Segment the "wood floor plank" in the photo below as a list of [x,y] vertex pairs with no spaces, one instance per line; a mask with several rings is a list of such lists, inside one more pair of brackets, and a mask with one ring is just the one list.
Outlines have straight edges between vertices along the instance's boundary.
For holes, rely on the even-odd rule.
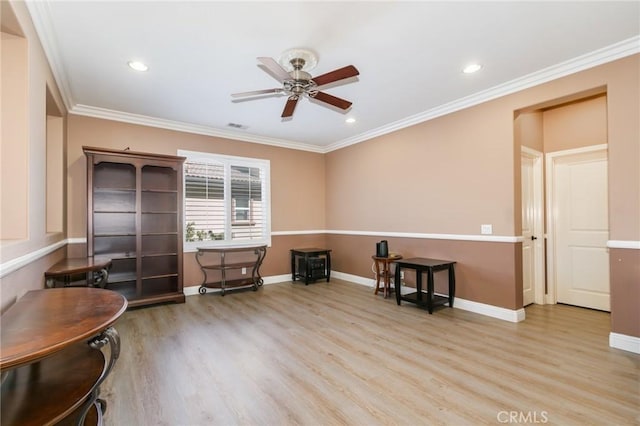
[[334,279],[331,283],[319,282],[306,286],[298,282],[267,285],[257,292],[247,291],[188,297],[185,304],[170,304],[128,311],[116,325],[122,340],[121,358],[102,388],[102,395],[108,402],[105,425],[414,425],[432,424],[455,425],[499,424],[512,413],[527,421],[563,425],[640,425],[640,355],[609,348],[610,314],[563,305],[527,306],[525,322],[511,323],[456,309],[440,308],[431,315],[413,305],[373,295],[373,289]]

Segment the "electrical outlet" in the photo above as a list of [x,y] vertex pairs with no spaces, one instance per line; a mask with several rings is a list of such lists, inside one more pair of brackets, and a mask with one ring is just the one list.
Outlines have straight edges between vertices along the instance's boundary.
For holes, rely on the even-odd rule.
[[404,280],[404,271],[400,271],[400,276],[401,280]]
[[491,235],[493,231],[492,230],[492,225],[490,224],[482,224],[481,227],[481,234],[487,235]]
[[242,271],[241,272],[242,274],[246,274],[247,272],[246,267],[242,267]]

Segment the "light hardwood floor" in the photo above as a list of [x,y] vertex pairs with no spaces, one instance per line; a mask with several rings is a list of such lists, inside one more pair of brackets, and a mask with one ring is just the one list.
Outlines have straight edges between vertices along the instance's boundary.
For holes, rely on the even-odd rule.
[[511,421],[565,425],[640,425],[640,356],[608,347],[610,314],[567,306],[528,306],[524,323],[511,323],[447,307],[430,314],[407,303],[397,306],[395,300],[373,295],[373,289],[335,279],[306,286],[298,282],[268,285],[255,292],[229,293],[224,297],[214,294],[188,297],[186,304],[156,306],[126,312],[116,325],[122,340],[122,355],[100,393],[108,402],[105,425],[361,425],[502,424]]

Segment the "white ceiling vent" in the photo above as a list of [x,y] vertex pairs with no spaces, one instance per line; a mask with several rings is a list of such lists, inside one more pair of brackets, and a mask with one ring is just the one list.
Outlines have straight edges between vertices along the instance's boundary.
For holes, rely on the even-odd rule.
[[248,129],[248,126],[236,123],[231,122],[227,124],[227,127],[231,127],[231,128],[244,130]]

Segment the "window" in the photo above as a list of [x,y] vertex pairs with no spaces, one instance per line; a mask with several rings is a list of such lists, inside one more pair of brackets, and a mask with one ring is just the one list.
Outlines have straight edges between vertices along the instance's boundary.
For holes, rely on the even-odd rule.
[[178,154],[186,157],[184,168],[184,186],[185,248],[190,249],[205,246],[226,246],[254,244],[270,244],[270,162],[266,160],[210,154],[179,150]]

